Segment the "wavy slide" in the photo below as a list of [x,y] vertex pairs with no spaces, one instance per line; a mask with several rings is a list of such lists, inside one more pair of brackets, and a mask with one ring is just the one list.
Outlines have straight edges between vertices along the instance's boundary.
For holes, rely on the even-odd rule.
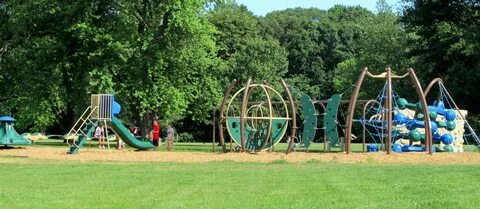
[[154,148],[153,144],[147,141],[143,141],[139,140],[133,136],[127,128],[122,124],[120,120],[113,116],[111,122],[109,122],[108,126],[115,131],[115,132],[120,138],[123,141],[130,146],[135,148],[144,150],[146,149],[150,149]]

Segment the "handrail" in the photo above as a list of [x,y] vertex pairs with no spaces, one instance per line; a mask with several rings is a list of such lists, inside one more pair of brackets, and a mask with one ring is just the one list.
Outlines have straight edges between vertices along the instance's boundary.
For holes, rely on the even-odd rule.
[[[91,108],[93,107],[91,106],[90,106],[86,108],[86,109],[68,133],[67,136],[73,136],[73,138],[72,142],[75,147],[79,148],[77,144],[75,142],[75,137],[78,133],[79,132],[86,137],[88,137],[86,133],[85,133],[81,130],[84,125],[88,122],[89,123],[93,123],[93,122],[90,118],[93,113],[98,107]],[[71,142],[70,144],[68,139],[66,140],[67,144],[67,145],[71,146]],[[81,121],[82,121],[80,125],[80,126],[77,127],[77,126],[80,122]],[[88,116],[87,114],[88,112]]]

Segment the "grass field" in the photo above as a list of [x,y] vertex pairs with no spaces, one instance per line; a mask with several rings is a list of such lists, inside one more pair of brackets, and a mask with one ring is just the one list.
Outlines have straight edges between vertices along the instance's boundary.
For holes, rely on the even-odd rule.
[[77,163],[40,160],[30,160],[17,158],[18,163],[8,163],[0,164],[2,180],[0,191],[0,208],[478,208],[478,193],[480,173],[480,165],[399,165],[326,163],[313,160],[302,163],[287,163],[281,160],[270,163],[236,163],[227,161],[204,163],[111,163],[99,162]]
[[[220,149],[209,155],[254,159],[273,155],[279,158],[268,163],[252,162],[240,162],[227,160],[201,163],[183,162],[153,162],[97,161],[107,156],[136,156],[145,155],[162,158],[170,156],[185,157],[199,157],[205,154],[193,155],[187,152],[197,152],[210,153],[212,148],[211,144],[193,143],[177,143],[175,153],[165,153],[163,149],[159,152],[107,151],[95,148],[97,142],[92,142],[77,156],[64,156],[67,147],[59,140],[45,140],[37,142],[32,148],[0,150],[0,166],[2,182],[0,188],[0,208],[478,208],[478,194],[480,171],[480,160],[470,159],[473,164],[443,164],[439,161],[422,164],[403,163],[395,160],[388,163],[381,163],[380,159],[385,158],[394,159],[419,157],[428,159],[442,157],[478,157],[478,154],[457,155],[444,153],[433,156],[398,154],[393,156],[358,154],[353,156],[359,157],[366,156],[364,161],[344,160],[347,156],[341,153],[334,154],[330,160],[324,161],[313,159],[301,162],[287,162],[282,155],[265,153],[257,155],[227,154],[219,154]],[[44,152],[52,151],[58,160],[43,158],[36,158],[36,154],[26,155],[34,150]],[[312,150],[317,153],[323,150],[322,144],[315,144]],[[288,158],[305,157],[305,153],[290,154]],[[275,151],[283,152],[287,144],[279,144]],[[87,154],[100,156],[89,160],[82,160]],[[361,151],[361,145],[354,144],[353,151]],[[325,156],[325,154],[313,153],[307,155],[312,157]]]

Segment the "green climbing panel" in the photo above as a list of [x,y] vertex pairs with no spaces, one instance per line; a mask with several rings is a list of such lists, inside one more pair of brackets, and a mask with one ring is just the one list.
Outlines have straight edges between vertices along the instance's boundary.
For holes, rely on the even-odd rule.
[[302,138],[302,144],[306,147],[308,148],[313,140],[315,136],[317,127],[317,115],[314,105],[311,100],[311,98],[307,95],[302,95],[301,100],[302,109],[303,113],[304,121],[303,125]]
[[[266,120],[261,123],[257,123],[258,127],[257,126],[255,130],[246,123],[245,126],[245,132],[244,134],[246,142],[246,149],[250,151],[260,151],[271,147],[281,140],[281,139],[285,133],[287,126],[287,120],[283,119],[272,119],[272,126],[271,139],[270,144],[266,136],[268,132],[268,120]],[[237,144],[241,146],[240,123],[240,118],[229,118],[226,120],[227,124],[227,129],[233,139]]]
[[328,102],[326,108],[326,113],[324,117],[324,124],[326,137],[328,144],[329,142],[330,147],[340,147],[341,143],[340,142],[337,125],[338,125],[337,118],[338,111],[342,95],[340,94],[334,94]]

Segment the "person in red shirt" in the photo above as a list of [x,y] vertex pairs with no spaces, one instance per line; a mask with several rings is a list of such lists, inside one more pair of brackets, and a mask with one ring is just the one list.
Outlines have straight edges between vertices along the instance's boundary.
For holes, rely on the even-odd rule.
[[158,150],[160,135],[160,126],[157,120],[158,119],[154,119],[152,133],[152,137],[153,145],[155,146],[154,150]]

